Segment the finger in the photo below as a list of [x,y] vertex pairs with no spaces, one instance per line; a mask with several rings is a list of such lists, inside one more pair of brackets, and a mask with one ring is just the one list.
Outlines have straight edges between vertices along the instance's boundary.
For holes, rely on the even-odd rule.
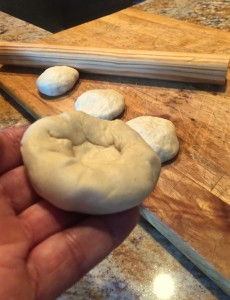
[[81,214],[64,211],[55,207],[46,201],[42,200],[37,203],[31,206],[25,210],[18,216],[30,243],[30,248],[35,247],[39,243],[56,233],[63,230],[72,225],[76,224],[86,217],[85,215]]
[[104,258],[117,246],[121,243],[134,227],[137,222],[139,213],[137,207],[128,211],[112,215],[98,217],[94,216],[89,217],[74,227],[52,236],[39,245],[32,251],[28,261],[28,269],[37,285],[37,299],[54,299],[72,285]]
[[[35,192],[30,183],[25,170],[24,166],[20,166],[13,169],[3,174],[0,178],[0,196],[3,200],[0,201],[7,201],[8,203],[15,212],[16,215],[21,212],[36,202],[40,199],[38,195]],[[1,211],[0,214],[1,216]]]
[[22,164],[22,160],[20,152],[20,142],[23,135],[27,127],[11,127],[13,128],[8,128],[0,131],[0,155],[1,159],[0,164],[0,174],[18,166]]

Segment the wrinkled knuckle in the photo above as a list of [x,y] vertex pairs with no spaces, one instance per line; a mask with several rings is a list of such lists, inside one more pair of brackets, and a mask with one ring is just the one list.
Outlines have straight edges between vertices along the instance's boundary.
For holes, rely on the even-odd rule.
[[24,219],[19,217],[21,222],[21,225],[23,229],[24,233],[26,237],[29,242],[30,245],[33,245],[35,240],[34,233],[32,229],[32,227],[29,222]]
[[85,273],[86,271],[84,265],[85,267],[85,262],[87,261],[87,257],[86,252],[84,248],[84,246],[81,242],[79,237],[74,233],[70,231],[66,231],[65,235],[66,245],[68,249],[68,253],[71,257],[71,258],[74,263],[74,264],[78,270],[78,272],[80,275],[81,278]]
[[21,140],[21,136],[16,132],[13,131],[13,130],[10,130],[6,131],[6,136],[9,140],[11,143],[12,147],[20,145]]

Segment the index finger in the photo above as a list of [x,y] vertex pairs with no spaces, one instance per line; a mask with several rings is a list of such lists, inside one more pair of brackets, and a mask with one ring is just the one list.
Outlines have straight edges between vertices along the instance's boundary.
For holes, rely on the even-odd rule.
[[4,173],[5,172],[22,164],[22,159],[20,151],[20,144],[22,137],[24,133],[27,128],[27,126],[22,126],[24,127],[15,127],[4,129],[0,131],[0,174]]

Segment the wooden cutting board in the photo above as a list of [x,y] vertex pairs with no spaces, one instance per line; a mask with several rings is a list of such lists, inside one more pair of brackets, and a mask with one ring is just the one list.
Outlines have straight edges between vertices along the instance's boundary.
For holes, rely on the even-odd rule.
[[[86,90],[97,88],[114,88],[126,96],[126,109],[121,118],[126,121],[141,115],[151,115],[169,119],[175,124],[180,142],[180,151],[178,157],[173,161],[163,166],[159,181],[154,191],[143,203],[142,215],[164,235],[196,265],[230,295],[230,135],[230,76],[225,87],[206,85],[200,85],[130,78],[81,74],[79,81],[73,90],[67,95],[53,99],[45,98],[38,93],[35,84],[37,77],[43,70],[24,68],[8,67],[4,66],[1,70],[1,86],[19,103],[36,118],[57,113],[66,110],[73,110],[75,99]],[[135,49],[230,54],[230,33],[202,27],[141,11],[136,6],[128,9],[47,37],[42,42],[50,44],[56,44]]]

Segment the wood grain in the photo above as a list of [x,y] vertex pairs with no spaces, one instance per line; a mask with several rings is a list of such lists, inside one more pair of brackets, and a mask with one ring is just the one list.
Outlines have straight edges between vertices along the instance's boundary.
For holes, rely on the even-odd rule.
[[[79,81],[72,91],[62,97],[52,98],[45,98],[39,94],[36,88],[36,79],[43,69],[37,69],[3,66],[0,74],[1,86],[18,102],[27,110],[37,118],[67,110],[72,110],[77,97],[85,91],[94,88],[113,88],[125,95],[126,109],[121,118],[126,121],[141,115],[152,115],[169,119],[175,124],[180,143],[180,151],[178,156],[174,161],[162,166],[160,179],[154,191],[143,203],[142,214],[152,224],[205,273],[230,295],[230,262],[229,258],[230,246],[230,127],[229,107],[230,95],[230,78],[228,73],[226,86],[216,86],[204,84],[194,84],[166,81],[129,78],[88,74],[81,74]],[[205,52],[230,55],[230,33],[206,28],[140,11],[134,7],[53,35],[44,39],[42,43],[73,46],[92,47],[131,49],[201,53]]]
[[114,49],[86,47],[24,43],[0,42],[0,64],[36,67],[42,67],[46,68],[58,65],[65,65],[77,68],[80,72],[141,78],[171,80],[176,81],[202,83],[207,83],[225,85],[226,79],[229,62],[229,55],[222,55],[198,53],[168,52],[144,50],[124,49]]

